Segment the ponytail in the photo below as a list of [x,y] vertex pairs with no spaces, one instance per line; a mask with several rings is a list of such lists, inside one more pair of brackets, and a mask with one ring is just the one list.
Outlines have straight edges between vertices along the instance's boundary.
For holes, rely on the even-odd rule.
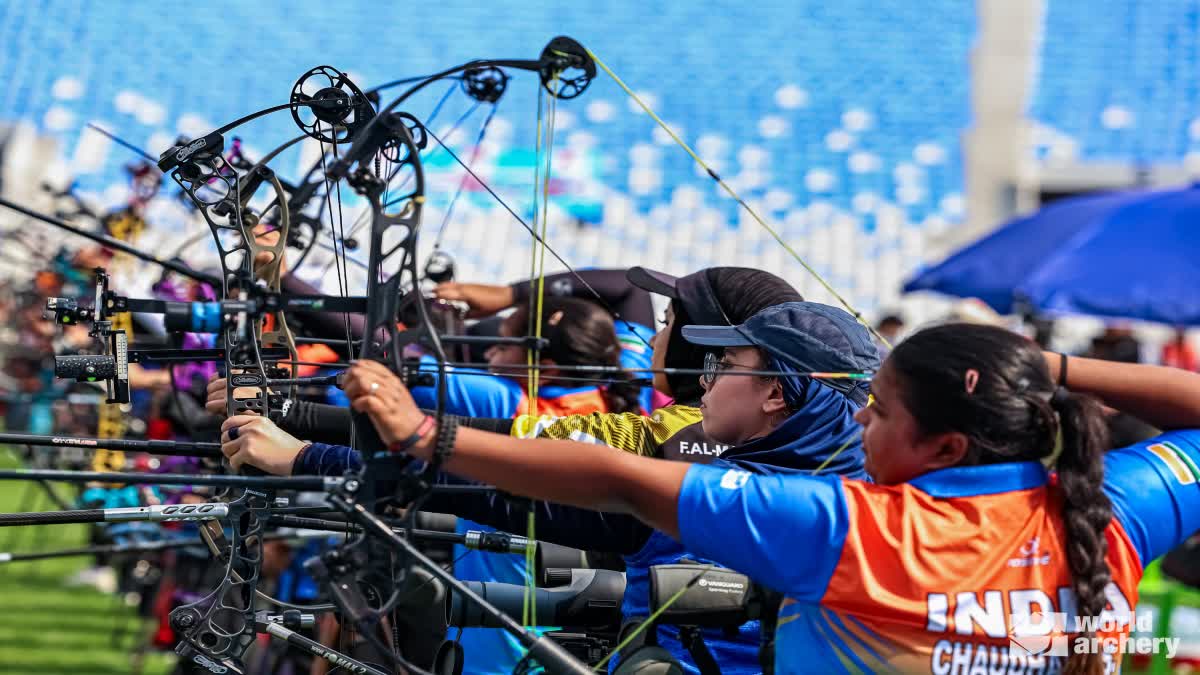
[[[1104,473],[1103,456],[1107,447],[1107,431],[1100,403],[1093,397],[1068,393],[1061,386],[1053,396],[1051,404],[1057,412],[1060,421],[1062,449],[1057,461],[1059,484],[1063,498],[1063,520],[1066,532],[1066,548],[1077,604],[1077,614],[1082,617],[1098,617],[1107,606],[1106,589],[1111,580],[1111,572],[1106,561],[1107,543],[1105,532],[1113,517],[1112,504],[1102,488]],[[1064,673],[1068,675],[1100,675],[1105,671],[1102,653],[1070,654]],[[1090,633],[1079,637],[1093,637]]]
[[623,373],[613,379],[613,381],[601,388],[609,412],[616,413],[624,413],[628,412],[641,413],[640,397],[641,387],[633,383],[628,373]]
[[[953,430],[968,436],[969,446],[961,465],[984,465],[1004,462],[1041,461],[1057,469],[1066,549],[1079,617],[1098,617],[1107,606],[1106,591],[1112,575],[1108,567],[1106,531],[1113,517],[1112,505],[1103,490],[1103,454],[1109,446],[1107,425],[1102,406],[1094,397],[1072,393],[1052,381],[1043,354],[1031,341],[999,327],[961,324],[945,324],[920,331],[901,343],[890,353],[888,364],[899,375],[904,403],[925,435]],[[1064,672],[1070,675],[1098,675],[1104,672],[1103,654],[1070,654]]]

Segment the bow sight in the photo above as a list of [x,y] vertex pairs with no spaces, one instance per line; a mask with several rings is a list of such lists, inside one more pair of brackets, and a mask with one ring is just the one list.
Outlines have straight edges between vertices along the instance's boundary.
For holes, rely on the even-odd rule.
[[[225,361],[225,349],[196,350],[168,349],[129,349],[126,331],[112,328],[111,315],[130,311],[164,313],[167,331],[220,332],[239,316],[258,316],[271,311],[279,311],[279,295],[265,295],[261,304],[254,301],[209,302],[184,302],[132,299],[117,295],[109,289],[109,276],[101,267],[95,270],[95,300],[91,307],[81,307],[76,300],[68,298],[47,298],[45,317],[65,326],[91,322],[89,335],[97,339],[102,349],[101,354],[81,355],[55,355],[55,377],[83,382],[104,382],[108,393],[107,403],[129,403],[129,364],[213,361]],[[264,348],[260,353],[267,359],[286,359],[290,355],[286,349]],[[317,301],[310,297],[290,298],[293,305],[308,306]],[[273,378],[287,377],[287,370],[272,368],[266,373]],[[238,386],[257,386],[262,383],[239,376]],[[361,304],[345,298],[332,298],[337,301],[349,300],[351,305]],[[276,407],[283,402],[277,397]]]
[[96,268],[95,301],[91,309],[81,308],[74,301],[63,298],[48,298],[46,304],[46,315],[61,324],[74,324],[83,321],[91,321],[92,325],[89,335],[97,340],[103,352],[97,355],[55,356],[55,376],[61,378],[74,379],[80,382],[105,381],[108,403],[128,404],[130,391],[129,378],[128,336],[124,330],[115,329],[106,309],[104,299],[108,292],[108,274],[102,269]]

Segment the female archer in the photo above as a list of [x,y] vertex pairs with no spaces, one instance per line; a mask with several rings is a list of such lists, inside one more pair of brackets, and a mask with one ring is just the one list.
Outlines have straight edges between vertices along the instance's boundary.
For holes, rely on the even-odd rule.
[[[1200,375],[1160,367],[1107,363],[1042,353],[1032,342],[1000,328],[951,324],[923,330],[895,348],[871,384],[874,403],[858,412],[872,483],[835,476],[759,474],[734,468],[667,462],[568,441],[517,438],[460,428],[444,468],[514,493],[594,509],[631,513],[705,557],[740,570],[787,596],[779,612],[775,659],[780,672],[949,672],[970,668],[1044,673],[1065,662],[1065,672],[1097,674],[1118,669],[1143,567],[1200,528]],[[685,337],[726,351],[704,376],[705,428],[731,428],[777,384],[727,374],[746,365],[747,354],[797,349],[777,326],[753,319],[738,327],[687,327]],[[379,364],[359,363],[352,368],[345,388],[354,408],[369,415],[384,440],[428,460],[437,441],[409,394],[396,377]],[[1105,424],[1099,399],[1170,431],[1150,441],[1106,453]],[[1047,624],[1055,611],[1065,613],[1066,620]]]
[[[560,372],[558,366],[602,366],[631,369],[644,368],[650,363],[646,353],[622,348],[611,316],[597,304],[573,297],[544,297],[540,335],[549,342],[539,353],[540,373],[528,373],[525,348],[517,345],[493,345],[484,352],[491,372],[459,368],[447,374],[445,409],[452,414],[488,418],[508,418],[529,415],[641,414],[643,406],[639,401],[639,387],[626,380],[610,376],[604,385],[578,383],[570,371]],[[464,629],[459,641],[463,648],[465,673],[512,672],[524,654],[520,643],[506,633],[491,628]],[[476,551],[455,546],[455,576],[462,580],[525,583],[524,561],[517,556]],[[499,333],[503,337],[517,337],[527,333],[532,311],[525,303],[501,322]],[[436,386],[424,386],[413,391],[421,406],[436,408]],[[491,529],[460,517],[457,526],[459,532]],[[424,356],[421,365],[434,366],[433,358]]]

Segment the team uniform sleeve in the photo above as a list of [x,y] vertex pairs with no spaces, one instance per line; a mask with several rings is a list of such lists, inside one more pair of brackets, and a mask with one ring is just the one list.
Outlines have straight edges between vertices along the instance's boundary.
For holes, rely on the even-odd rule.
[[653,457],[656,446],[650,418],[631,413],[593,413],[584,415],[572,415],[561,417],[521,415],[515,418],[511,431],[512,436],[526,438],[536,437],[557,439],[604,445],[635,454]]
[[356,471],[361,469],[362,465],[361,454],[347,446],[321,443],[311,443],[294,461],[292,471],[293,475],[310,475],[339,476],[348,471]]
[[840,478],[834,477],[787,476],[776,474],[760,475],[720,466],[694,465],[686,474],[678,501],[678,522],[681,541],[688,550],[748,575],[756,581],[798,600],[816,602],[822,597],[837,565],[849,527],[849,514]]
[[299,438],[331,444],[344,444],[350,441],[351,413],[349,408],[305,401],[293,401],[286,414],[278,421],[279,427]]
[[1134,545],[1144,566],[1176,547],[1200,529],[1200,430],[1181,430],[1167,433],[1132,446],[1109,452],[1105,459],[1105,491],[1113,503],[1114,513]]
[[[510,381],[482,370],[472,369],[455,369],[448,372],[446,378],[446,411],[453,414],[474,417],[510,417],[516,413],[523,395],[519,386]],[[422,356],[421,361],[422,370],[433,372],[435,385],[415,387],[409,390],[418,406],[425,409],[435,410],[437,406],[437,392],[436,381],[439,376],[436,372],[436,360],[430,356]]]

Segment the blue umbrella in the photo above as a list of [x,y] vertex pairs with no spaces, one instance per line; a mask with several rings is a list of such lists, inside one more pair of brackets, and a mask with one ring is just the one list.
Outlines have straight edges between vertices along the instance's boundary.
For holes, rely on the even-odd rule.
[[1085,314],[1104,317],[1127,318],[1182,325],[1200,325],[1200,185],[1182,189],[1106,193],[1056,201],[1032,215],[1014,220],[905,283],[904,291],[931,290],[961,297],[978,297],[1001,313],[1013,313],[1015,301],[1023,299],[1044,312]]

